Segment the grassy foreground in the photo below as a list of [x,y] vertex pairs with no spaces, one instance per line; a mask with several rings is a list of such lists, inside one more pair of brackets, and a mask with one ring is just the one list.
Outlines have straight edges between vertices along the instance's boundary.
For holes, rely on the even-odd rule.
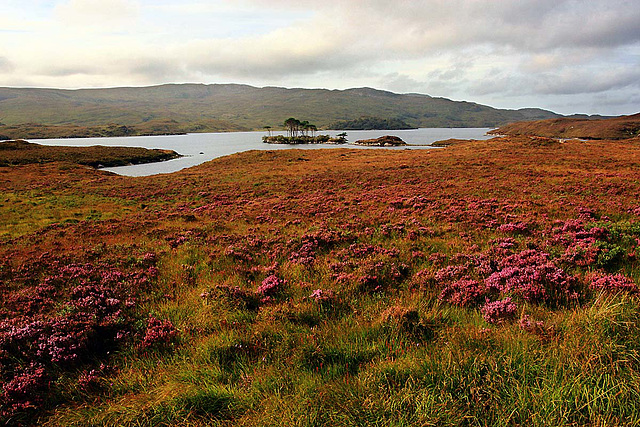
[[170,175],[134,178],[57,163],[0,167],[0,292],[0,368],[2,421],[8,424],[71,425],[226,425],[230,426],[441,425],[640,425],[640,318],[638,296],[640,241],[640,141],[563,142],[516,137],[466,143],[442,150],[398,151],[349,149],[257,151],[226,157]]

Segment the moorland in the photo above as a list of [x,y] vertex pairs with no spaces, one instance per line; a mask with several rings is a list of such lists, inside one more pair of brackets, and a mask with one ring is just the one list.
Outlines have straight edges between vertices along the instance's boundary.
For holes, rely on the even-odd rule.
[[138,147],[120,147],[98,146],[83,147],[61,146],[48,146],[21,140],[0,141],[0,166],[14,166],[26,164],[39,164],[53,162],[65,162],[80,165],[84,165],[96,168],[101,167],[109,167],[158,162],[174,159],[181,156],[173,150],[149,149]]
[[623,116],[601,120],[592,120],[584,118],[561,118],[533,121],[527,121],[508,124],[489,132],[490,134],[503,135],[531,135],[563,139],[608,140],[617,140],[633,138],[640,136],[640,113],[633,115]]
[[133,178],[92,169],[70,160],[0,166],[0,345],[1,419],[5,424],[69,425],[226,425],[230,426],[441,425],[636,425],[640,423],[640,314],[638,287],[640,276],[640,139],[563,141],[544,137],[509,136],[483,141],[458,141],[449,148],[422,151],[357,149],[253,151],[222,158],[172,174]]

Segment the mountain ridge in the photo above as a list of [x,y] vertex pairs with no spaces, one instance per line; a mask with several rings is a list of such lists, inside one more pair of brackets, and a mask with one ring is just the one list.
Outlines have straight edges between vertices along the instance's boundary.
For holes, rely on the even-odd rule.
[[415,127],[495,127],[517,121],[565,117],[551,111],[534,108],[525,108],[518,110],[500,109],[468,101],[455,101],[445,98],[419,94],[401,94],[368,87],[352,88],[343,90],[291,88],[272,86],[261,87],[239,84],[170,83],[156,86],[72,89],[24,88],[0,87],[0,122],[6,125],[33,123],[52,125],[98,126],[107,124],[136,125],[154,120],[174,120],[183,124],[192,124],[212,120],[230,123],[235,130],[261,129],[265,126],[278,127],[286,117],[299,117],[325,128],[335,122],[369,116],[402,120]]

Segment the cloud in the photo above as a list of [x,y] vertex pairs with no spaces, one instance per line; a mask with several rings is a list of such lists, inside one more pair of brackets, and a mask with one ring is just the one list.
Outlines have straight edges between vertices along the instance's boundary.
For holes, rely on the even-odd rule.
[[[611,99],[618,99],[618,91],[636,92],[640,59],[640,11],[635,0],[440,0],[322,0],[187,0],[180,2],[165,0],[8,0],[12,7],[0,6],[0,28],[12,30],[2,33],[4,43],[0,56],[0,84],[9,84],[20,78],[40,86],[72,87],[147,84],[181,81],[206,82],[236,82],[249,84],[339,88],[367,85],[400,92],[417,92],[472,101],[488,100],[493,103],[528,102],[520,106],[568,105],[582,96],[585,103],[597,102],[596,95],[611,94]],[[26,12],[25,1],[33,11]]]
[[364,0],[346,1],[326,0],[320,3],[309,0],[254,0],[255,5],[299,9],[310,8],[317,11],[317,25],[329,21],[340,22],[342,35],[347,37],[351,34],[357,34],[356,43],[376,49],[383,49],[379,53],[402,55],[419,54],[440,49],[490,44],[512,47],[533,52],[557,48],[613,47],[626,45],[640,41],[640,9],[627,0],[592,0],[587,3],[574,0],[432,0],[402,1]]
[[247,77],[253,76],[264,77],[283,75],[307,75],[329,70],[340,71],[362,63],[371,57],[367,54],[360,54],[343,45],[338,30],[330,23],[320,26],[310,26],[307,21],[284,28],[277,29],[265,35],[231,39],[198,40],[170,48],[176,57],[187,65],[187,69],[195,72]]
[[628,88],[640,89],[640,69],[634,68],[620,68],[596,70],[577,67],[567,67],[562,69],[535,74],[520,74],[516,72],[506,72],[499,70],[495,70],[474,81],[468,88],[469,94],[478,95],[503,94],[503,96],[534,95],[561,95],[594,94]]
[[15,68],[14,64],[7,58],[5,57],[0,56],[0,73],[11,73]]
[[582,70],[565,70],[560,72],[545,74],[539,80],[533,87],[535,93],[544,94],[578,94],[597,93],[630,87],[640,88],[640,69],[621,69],[608,69],[595,73]]
[[70,25],[76,27],[99,29],[110,28],[113,30],[121,28],[135,21],[140,13],[140,8],[139,3],[135,0],[69,0],[57,5],[54,10],[55,17],[62,25]]

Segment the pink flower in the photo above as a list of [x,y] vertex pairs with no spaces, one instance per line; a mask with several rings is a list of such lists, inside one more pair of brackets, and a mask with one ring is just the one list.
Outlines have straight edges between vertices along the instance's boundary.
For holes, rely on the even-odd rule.
[[262,281],[261,285],[258,288],[256,292],[264,296],[273,296],[281,291],[285,282],[281,279],[274,275],[270,275]]
[[517,310],[516,305],[512,301],[510,297],[498,301],[488,302],[481,308],[481,312],[486,322],[493,324],[498,324],[513,318]]
[[591,278],[590,289],[595,290],[601,290],[609,292],[626,292],[634,294],[638,293],[639,289],[635,282],[629,278],[620,274],[609,274],[605,275],[595,274]]
[[164,344],[170,344],[177,336],[177,331],[171,321],[167,320],[161,320],[150,316],[143,340],[141,344],[141,348],[148,348]]

